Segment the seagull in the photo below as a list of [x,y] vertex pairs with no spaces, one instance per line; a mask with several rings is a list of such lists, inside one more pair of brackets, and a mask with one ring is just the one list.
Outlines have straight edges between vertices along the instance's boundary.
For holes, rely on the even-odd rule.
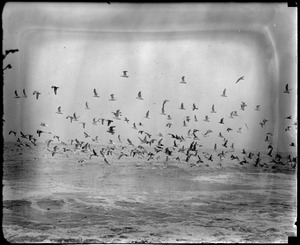
[[90,136],[88,133],[84,132],[85,138],[91,137]]
[[128,144],[134,146],[133,144],[129,138],[127,138]]
[[120,135],[118,135],[118,139],[121,144],[122,142]]
[[117,126],[110,126],[108,130],[107,131],[107,132],[112,134],[113,135],[115,133],[114,128]]
[[139,90],[138,95],[136,98],[139,100],[143,100],[141,93],[141,90],[140,92]]
[[93,97],[100,97],[97,92],[95,88],[94,89],[93,91],[94,95]]
[[23,91],[23,97],[26,98],[27,98],[27,96],[24,88]]
[[178,109],[185,110],[183,103],[181,103],[181,107]]
[[119,109],[115,112],[111,112],[114,114],[114,118],[120,120],[121,113]]
[[186,84],[185,80],[185,76],[182,76],[181,81],[180,83],[185,84]]
[[167,123],[166,126],[167,127],[169,127],[170,128],[172,124],[171,123]]
[[226,130],[228,131],[226,132],[232,131],[232,129],[228,127]]
[[51,142],[54,140],[51,139],[47,141],[47,147],[49,147]]
[[15,136],[16,136],[16,132],[12,130],[10,130],[9,133],[9,135],[13,133],[14,135]]
[[240,127],[237,132],[239,133],[243,133],[241,131],[242,128]]
[[195,104],[196,103],[193,103],[193,109],[192,107],[193,112],[194,110],[198,110],[198,109]]
[[41,130],[37,130],[37,133],[40,138],[41,133],[45,133]]
[[244,76],[243,76],[239,78],[238,79],[236,82],[237,84],[240,80],[244,80]]
[[60,87],[55,86],[51,86],[52,89],[54,89],[54,93],[56,96],[57,92],[57,89]]
[[208,114],[207,116],[206,114],[204,121],[209,122]]
[[222,138],[224,138],[224,137],[221,133],[220,131],[218,136]]
[[39,96],[41,93],[37,91],[35,91],[34,90],[33,95],[36,95],[36,99],[38,100]]
[[112,101],[116,101],[115,97],[114,99],[114,94],[109,95],[112,97],[108,100]]
[[205,136],[209,135],[207,134],[214,132],[211,130],[207,130],[205,134],[203,135]]
[[244,112],[244,110],[247,105],[246,106],[245,102],[241,102],[242,104],[241,103],[241,108]]
[[233,118],[233,113],[235,112],[231,112],[230,115],[229,119],[230,118]]
[[290,89],[288,88],[288,84],[286,84],[284,93],[288,93],[289,94],[292,89]]
[[216,113],[215,109],[214,108],[214,104],[212,105],[212,109],[211,113]]
[[85,122],[80,122],[83,126],[84,129],[86,124]]
[[183,126],[186,127],[187,127],[185,120],[183,122]]
[[66,119],[70,118],[70,121],[72,124],[73,118],[72,116],[67,116]]
[[256,111],[260,111],[260,105],[257,105],[255,109]]
[[149,109],[146,113],[146,114],[145,118],[149,119]]
[[15,97],[13,98],[20,98],[20,97],[17,92],[17,90],[15,90]]
[[42,122],[40,125],[46,127],[50,126]]
[[196,115],[194,115],[194,121],[197,122],[198,120]]
[[226,149],[227,147],[228,140],[227,140],[223,143],[225,144],[222,144]]
[[133,123],[133,129],[136,129],[137,131],[136,125],[137,124]]
[[127,121],[125,122],[129,123],[129,118],[128,120],[125,116],[124,121]]
[[224,122],[224,118],[221,118],[220,122],[218,123],[223,124],[224,124],[223,120]]
[[284,119],[292,119],[292,116],[287,116],[289,117],[284,117]]
[[123,75],[121,75],[121,77],[128,78],[129,76],[127,74],[128,71],[123,71]]
[[85,109],[90,109],[88,105],[88,102],[86,102],[85,105]]
[[223,94],[221,96],[223,97],[227,97],[226,92],[226,87],[223,91]]
[[73,115],[73,120],[75,121],[79,121],[78,120],[79,117],[77,117],[75,111]]

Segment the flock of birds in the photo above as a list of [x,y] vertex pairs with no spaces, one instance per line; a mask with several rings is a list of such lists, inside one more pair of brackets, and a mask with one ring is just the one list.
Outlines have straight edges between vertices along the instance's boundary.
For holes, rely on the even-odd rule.
[[[9,135],[16,137],[16,145],[22,149],[27,147],[31,149],[37,146],[37,137],[41,137],[41,135],[50,135],[47,141],[47,149],[53,157],[57,154],[65,154],[68,158],[72,154],[84,155],[78,162],[84,162],[96,157],[101,157],[105,163],[110,164],[109,156],[116,155],[118,160],[127,157],[136,157],[150,161],[159,161],[159,159],[165,162],[172,160],[189,163],[191,166],[210,161],[216,161],[220,166],[225,159],[235,161],[241,165],[252,163],[256,167],[268,167],[267,161],[261,156],[261,152],[255,153],[243,149],[241,153],[235,154],[235,149],[234,142],[229,142],[228,137],[225,137],[223,132],[219,132],[218,136],[223,140],[219,148],[215,142],[212,152],[205,150],[204,144],[198,143],[201,139],[198,134],[199,129],[195,128],[188,129],[187,135],[179,135],[171,132],[164,135],[161,132],[154,136],[144,130],[142,122],[132,122],[132,129],[137,131],[140,144],[134,144],[131,138],[122,139],[120,133],[117,138],[117,144],[112,138],[106,144],[99,139],[98,136],[93,137],[91,134],[85,131],[86,125],[89,121],[80,121],[80,116],[75,112],[71,115],[64,115],[62,106],[59,106],[55,113],[65,117],[71,123],[78,123],[82,124],[83,134],[85,140],[71,139],[66,142],[62,141],[59,136],[47,131],[43,129],[38,129],[35,135],[10,130]],[[122,115],[121,109],[112,112],[112,117],[108,118],[92,118],[91,125],[101,125],[107,127],[106,133],[113,135],[116,133],[116,129],[115,120],[122,121],[128,124],[131,120]],[[265,135],[265,140],[267,144],[266,155],[270,158],[269,162],[282,165],[290,164],[294,169],[297,162],[297,158],[290,155],[284,157],[278,153],[274,154],[270,138],[273,134],[268,131]],[[164,115],[169,122],[165,125],[168,129],[172,127],[172,117],[166,113],[166,103],[171,102],[166,99],[162,103],[160,115]],[[27,98],[28,96],[24,88],[21,95],[16,89],[14,99]],[[182,127],[188,127],[191,120],[191,115],[186,115],[183,121]],[[51,87],[54,96],[58,96],[61,88],[53,85]],[[38,100],[43,95],[42,92],[36,90],[31,93]],[[202,137],[209,137],[214,131],[209,129],[202,133]],[[91,97],[101,98],[95,87],[91,93]],[[141,101],[144,100],[142,91],[138,91],[136,99]],[[232,111],[229,116],[230,120],[238,116],[238,111]],[[263,118],[259,124],[263,129],[269,120]],[[287,83],[282,93],[289,94],[291,90]],[[166,145],[164,141],[167,136],[171,139],[173,145]],[[297,122],[286,126],[285,131],[290,131],[293,125],[297,127]],[[240,108],[243,112],[248,105],[244,102],[241,102]],[[117,101],[115,94],[110,94],[109,101]],[[144,118],[149,120],[151,118],[149,109],[145,114]],[[122,78],[129,78],[128,71],[123,71]],[[181,76],[180,84],[188,84],[185,80],[185,76]],[[193,112],[199,109],[194,102],[191,108]],[[227,98],[226,87],[220,95]],[[210,122],[209,116],[205,115],[203,122]],[[235,85],[244,79],[244,75],[236,80]],[[217,113],[213,103],[210,113]],[[87,100],[85,106],[86,111],[91,109]],[[218,124],[225,124],[225,120],[222,116]],[[260,105],[255,105],[254,111],[260,111]],[[186,110],[184,103],[181,103],[179,109]],[[196,115],[193,115],[194,123],[199,121]],[[50,126],[43,122],[40,124],[43,128]],[[226,132],[228,133],[235,129],[227,127]],[[235,131],[242,134],[242,126]],[[295,148],[295,143],[291,141],[290,146]],[[291,120],[292,116],[287,116],[285,120]],[[92,139],[91,143],[86,139]],[[249,126],[245,123],[247,130]],[[50,146],[54,144],[53,148]]]

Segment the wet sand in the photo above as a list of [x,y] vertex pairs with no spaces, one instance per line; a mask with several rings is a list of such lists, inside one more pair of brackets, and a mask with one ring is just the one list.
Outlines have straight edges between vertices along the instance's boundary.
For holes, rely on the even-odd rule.
[[[108,156],[111,165],[106,164],[101,157],[89,159],[84,154],[57,154],[53,158],[44,145],[28,150],[18,150],[10,144],[4,148],[3,181],[3,232],[6,239],[12,243],[27,242],[111,243],[165,243],[235,242],[244,243],[287,242],[288,236],[296,236],[296,229],[294,225],[296,214],[296,169],[255,168],[250,164],[242,166],[232,162],[224,162],[222,166],[211,162],[205,162],[194,166],[184,162],[172,161],[166,162],[148,161],[136,157],[117,160],[117,156]],[[86,162],[78,163],[83,157]]]

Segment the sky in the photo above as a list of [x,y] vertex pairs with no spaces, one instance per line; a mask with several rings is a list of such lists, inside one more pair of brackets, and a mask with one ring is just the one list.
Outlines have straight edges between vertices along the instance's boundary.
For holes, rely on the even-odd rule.
[[[285,132],[285,127],[297,121],[296,108],[296,11],[281,4],[264,5],[260,4],[175,4],[169,5],[141,4],[89,4],[31,3],[7,3],[2,14],[3,24],[3,50],[19,48],[19,52],[7,56],[3,65],[12,64],[12,69],[4,71],[3,101],[4,121],[3,134],[4,140],[15,140],[8,132],[13,130],[36,135],[36,129],[51,132],[65,141],[76,138],[80,140],[89,141],[97,135],[102,143],[107,143],[111,139],[116,142],[119,134],[124,142],[129,138],[136,144],[140,144],[138,130],[149,131],[155,138],[160,131],[164,136],[164,142],[170,144],[174,141],[166,134],[171,133],[186,136],[189,129],[198,129],[199,142],[208,148],[212,148],[216,142],[219,146],[224,141],[216,135],[220,132],[239,149],[266,150],[268,143],[264,141],[267,132],[274,133],[270,143],[280,151],[294,150],[288,145],[296,140],[296,126],[289,132]],[[115,136],[107,133],[107,125],[92,125],[93,118],[113,119],[116,130]],[[162,103],[166,99],[170,100],[165,105],[166,114],[172,116],[172,121],[168,121],[165,115],[160,115]],[[79,121],[71,123],[66,117],[75,113],[80,116]],[[21,95],[24,88],[29,98],[14,98],[15,89]],[[114,120],[112,113],[119,109],[122,113],[121,120]],[[231,111],[238,111],[239,116],[231,120],[229,116]],[[290,94],[283,93],[287,82],[292,89]],[[132,129],[132,122],[144,124],[136,130]],[[43,135],[37,139],[43,142],[53,136]],[[32,93],[36,90],[42,93],[37,101]],[[264,119],[269,120],[263,129],[258,123]],[[201,136],[209,129],[214,132],[208,137]],[[191,118],[186,127],[182,127],[187,115]],[[54,85],[59,87],[56,96],[50,86]],[[128,71],[129,78],[121,77],[123,70]],[[94,87],[99,94],[99,98],[92,97]],[[244,101],[248,106],[242,111],[240,105]],[[135,99],[141,90],[143,100]],[[209,116],[211,122],[203,122],[205,115]],[[111,94],[115,94],[116,101],[109,101]],[[60,105],[63,115],[55,113]],[[84,132],[90,133],[91,138],[84,138]],[[210,113],[213,103],[217,113]],[[260,105],[261,111],[254,111],[256,105]],[[191,110],[194,102],[199,110]],[[179,83],[184,75],[186,84]],[[227,97],[220,96],[225,88]],[[185,105],[185,110],[179,109],[181,103]],[[171,129],[165,126],[168,122],[172,123]],[[85,102],[89,104],[90,110],[85,109]],[[86,122],[85,130],[79,122]],[[148,110],[150,119],[146,119],[145,115]],[[283,119],[291,114],[292,120]],[[130,120],[128,124],[124,121],[124,116]],[[244,75],[244,80],[234,83]],[[228,127],[233,128],[231,132],[225,131]],[[242,127],[242,134],[235,132]],[[218,122],[224,117],[224,125]],[[43,127],[40,123],[46,123],[49,127]],[[198,122],[193,121],[196,114]]]

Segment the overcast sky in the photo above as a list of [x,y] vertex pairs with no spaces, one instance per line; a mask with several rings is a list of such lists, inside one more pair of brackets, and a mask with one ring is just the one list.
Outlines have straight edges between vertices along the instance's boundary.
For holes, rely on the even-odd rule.
[[[138,4],[72,4],[10,3],[5,6],[3,13],[3,54],[6,49],[19,49],[19,53],[9,54],[4,61],[4,65],[11,63],[12,69],[4,71],[4,124],[3,135],[5,140],[11,140],[13,136],[8,136],[9,129],[36,135],[37,129],[51,132],[65,142],[74,138],[85,140],[83,131],[94,137],[98,135],[102,143],[107,143],[110,138],[116,141],[119,134],[123,140],[130,138],[135,144],[139,143],[137,130],[132,129],[133,122],[144,124],[138,128],[155,136],[160,132],[164,134],[173,133],[186,136],[189,129],[199,129],[198,135],[201,143],[208,147],[213,147],[215,143],[221,144],[223,140],[217,136],[220,131],[237,148],[265,150],[268,144],[264,141],[266,132],[273,132],[272,142],[281,152],[291,149],[288,145],[296,140],[295,126],[287,133],[283,128],[296,122],[296,10],[280,4],[257,5],[251,4],[230,5],[194,4],[154,5]],[[118,109],[122,112],[121,121],[116,120],[111,124],[117,126],[115,135],[107,134],[107,126],[92,125],[93,118],[102,118],[113,119],[112,112]],[[168,121],[165,115],[160,115],[163,99],[170,100],[165,106],[166,114],[172,116],[172,121]],[[80,116],[79,121],[71,123],[66,117],[75,113]],[[14,98],[15,89],[21,96],[24,88],[29,98]],[[239,117],[229,119],[230,111],[238,111]],[[186,127],[182,127],[185,116],[190,116],[191,120]],[[287,82],[292,89],[289,95],[283,93]],[[210,137],[201,137],[209,128],[214,132]],[[42,92],[38,100],[32,94],[34,90]],[[263,129],[258,123],[264,119],[269,120]],[[129,78],[121,77],[123,69],[128,71]],[[98,91],[100,98],[93,97],[94,87]],[[109,101],[110,94],[115,94],[116,102]],[[240,105],[243,100],[248,106],[242,111]],[[59,86],[56,96],[53,91],[52,85]],[[144,100],[135,99],[140,90]],[[46,135],[39,138],[42,142],[51,137]],[[209,116],[211,122],[203,122],[205,115]],[[226,87],[227,98],[220,96]],[[236,80],[243,75],[245,79],[236,84]],[[60,105],[63,115],[55,113]],[[213,103],[217,114],[210,113]],[[85,110],[85,101],[89,104],[91,110]],[[256,105],[260,105],[261,111],[254,111]],[[194,102],[199,110],[191,110]],[[186,84],[179,83],[184,75]],[[178,109],[183,102],[186,110]],[[150,119],[143,118],[148,110]],[[282,119],[292,114],[292,120]],[[48,124],[47,128],[40,126],[42,122]],[[172,123],[171,129],[165,126],[168,122]],[[86,122],[85,130],[79,122]],[[124,120],[124,116],[130,120],[128,125]],[[228,127],[233,128],[232,132],[225,131]],[[198,118],[199,122],[194,122],[194,115]],[[224,125],[218,123],[224,117]],[[241,126],[242,134],[236,132]]]

